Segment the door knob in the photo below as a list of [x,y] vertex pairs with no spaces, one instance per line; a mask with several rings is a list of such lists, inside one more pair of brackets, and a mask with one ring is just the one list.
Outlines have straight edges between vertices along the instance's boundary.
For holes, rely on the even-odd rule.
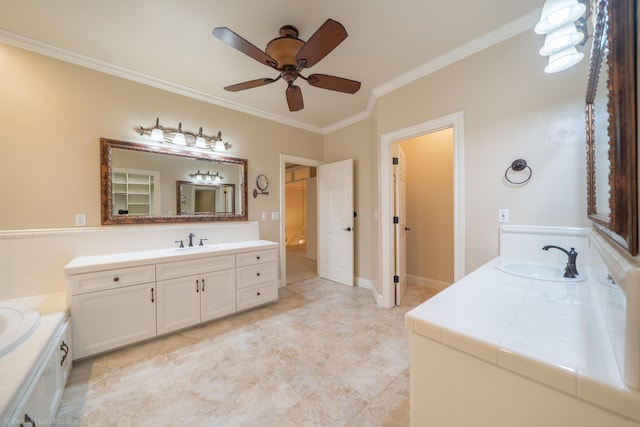
[[342,229],[349,232],[353,229],[349,226],[345,227]]
[[409,227],[405,227],[405,231],[409,231],[412,229]]

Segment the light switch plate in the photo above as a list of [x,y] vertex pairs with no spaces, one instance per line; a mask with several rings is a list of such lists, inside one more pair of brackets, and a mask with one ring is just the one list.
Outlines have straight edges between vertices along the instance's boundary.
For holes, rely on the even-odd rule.
[[76,214],[75,217],[75,226],[86,226],[86,214]]
[[262,214],[261,219],[264,221],[268,220],[268,212],[266,211],[262,211]]
[[280,219],[280,217],[279,212],[272,212],[271,215],[271,219],[274,221],[276,221]]
[[498,212],[498,222],[501,223],[508,223],[509,221],[509,209],[499,209]]

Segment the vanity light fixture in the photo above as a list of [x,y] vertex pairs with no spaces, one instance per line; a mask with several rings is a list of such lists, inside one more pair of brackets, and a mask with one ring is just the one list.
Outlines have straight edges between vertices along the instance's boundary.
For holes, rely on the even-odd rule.
[[203,129],[201,126],[197,134],[191,131],[183,130],[180,122],[177,128],[170,128],[164,127],[159,124],[159,118],[157,118],[154,126],[149,128],[145,128],[140,125],[137,129],[138,134],[148,136],[152,141],[171,143],[176,145],[201,148],[213,151],[225,151],[231,148],[231,144],[223,140],[221,130],[214,136],[210,136],[203,134]]
[[586,41],[587,37],[586,19],[584,17],[587,8],[583,0],[546,0],[542,10],[542,15],[534,30],[537,34],[546,35],[544,44],[539,53],[544,56],[549,56],[549,62],[544,72],[553,73],[567,69],[581,61],[585,57],[583,53],[578,51],[577,46],[582,47]]
[[197,172],[190,174],[189,175],[192,179],[206,181],[212,181],[219,182],[223,181],[224,177],[220,175],[217,171],[213,174],[208,171],[206,172],[202,172],[198,170],[197,171]]

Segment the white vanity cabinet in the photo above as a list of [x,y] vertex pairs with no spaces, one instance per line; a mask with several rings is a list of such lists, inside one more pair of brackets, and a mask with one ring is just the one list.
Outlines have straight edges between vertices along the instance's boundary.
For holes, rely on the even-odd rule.
[[156,312],[155,267],[151,265],[147,266],[100,271],[69,276],[69,286],[73,332],[74,358],[80,358],[156,336]]
[[277,243],[256,240],[243,242],[217,244],[214,250],[199,252],[197,247],[181,253],[174,250],[165,250],[75,258],[66,267],[73,333],[74,358],[81,358],[110,350],[231,314],[277,300],[278,296]]
[[236,255],[237,275],[237,309],[240,311],[270,302],[276,300],[278,296],[277,273],[277,252],[274,248],[265,250],[253,251]]
[[158,298],[157,305],[157,333],[162,334],[221,317],[236,312],[235,260],[234,255],[226,255],[217,257],[157,264],[156,269]]

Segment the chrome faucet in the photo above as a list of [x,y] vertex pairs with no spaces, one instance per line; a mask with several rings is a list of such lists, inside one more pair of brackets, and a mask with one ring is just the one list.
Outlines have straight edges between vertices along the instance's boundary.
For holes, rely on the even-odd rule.
[[188,236],[189,240],[189,244],[188,245],[189,247],[193,247],[193,237],[195,237],[195,234],[194,233],[190,233]]
[[565,249],[558,246],[550,245],[545,245],[542,249],[546,251],[552,248],[557,249],[565,253],[568,257],[568,261],[565,267],[565,271],[563,276],[567,278],[574,278],[579,274],[576,267],[576,259],[578,254],[573,247],[568,251]]

